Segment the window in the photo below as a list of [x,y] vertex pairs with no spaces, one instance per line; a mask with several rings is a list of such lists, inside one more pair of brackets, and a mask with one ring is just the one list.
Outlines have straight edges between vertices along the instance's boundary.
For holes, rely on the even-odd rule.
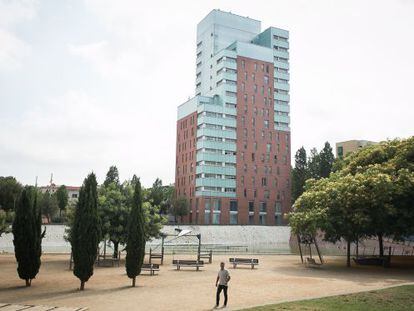
[[269,127],[269,120],[264,120],[264,127],[268,129]]
[[205,215],[204,224],[210,224],[210,211],[211,213],[210,208],[211,208],[210,204],[210,200],[208,199],[206,199],[205,204]]
[[254,69],[256,72],[258,68],[257,63],[254,63]]
[[273,36],[274,40],[277,40],[286,42],[289,40],[287,38],[275,35]]
[[230,225],[237,225],[238,221],[238,213],[232,213],[231,211],[230,216]]
[[267,76],[264,76],[264,84],[268,84],[269,82],[269,76],[265,75]]
[[260,202],[259,206],[260,208],[260,213],[264,213],[268,212],[266,210],[266,202]]
[[237,201],[230,201],[230,212],[237,212]]
[[271,144],[269,143],[267,143],[266,148],[266,152],[269,153],[271,152]]
[[267,186],[267,178],[265,177],[263,177],[261,182],[262,186]]
[[253,201],[249,201],[248,204],[249,209],[249,213],[254,213],[254,202]]
[[275,213],[277,214],[281,214],[282,212],[282,206],[281,202],[277,201],[275,204]]
[[214,199],[213,202],[213,206],[215,213],[216,211],[220,212],[221,210],[221,200],[219,199]]
[[220,213],[215,212],[214,211],[213,216],[212,224],[216,224],[214,225],[220,224]]

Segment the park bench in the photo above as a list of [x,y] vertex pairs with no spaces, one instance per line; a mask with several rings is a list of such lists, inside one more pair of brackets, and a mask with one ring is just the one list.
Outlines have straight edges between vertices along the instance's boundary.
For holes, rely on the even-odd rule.
[[198,259],[208,259],[208,263],[210,263],[211,265],[212,261],[212,250],[211,250],[207,252],[204,252],[200,253],[198,257],[200,258]]
[[97,260],[96,262],[97,266],[103,266],[107,267],[110,266],[114,267],[115,265],[116,264],[119,268],[120,264],[121,252],[119,251],[116,259],[115,257],[114,259],[113,254],[106,253],[100,254],[98,252]]
[[229,261],[232,265],[233,263],[233,268],[236,268],[238,264],[239,265],[250,265],[253,270],[255,266],[259,264],[259,263],[258,259],[250,258],[229,258]]
[[162,247],[161,252],[162,253],[154,253],[150,247],[149,258],[149,263],[152,263],[152,260],[155,259],[160,259],[160,264],[163,265],[164,253],[164,247]]
[[181,267],[195,267],[198,272],[199,270],[199,268],[204,266],[204,261],[198,260],[173,260],[173,262],[172,264],[176,266],[177,270],[180,270]]
[[141,270],[144,271],[149,271],[151,276],[156,274],[154,273],[157,272],[161,269],[159,269],[159,264],[147,263],[143,263],[141,267]]
[[363,265],[375,265],[379,266],[388,267],[390,266],[390,256],[385,256],[383,257],[365,257],[353,258],[353,259],[356,264]]
[[317,263],[314,258],[307,257],[306,260],[306,265],[309,267],[318,267],[322,266],[322,263]]

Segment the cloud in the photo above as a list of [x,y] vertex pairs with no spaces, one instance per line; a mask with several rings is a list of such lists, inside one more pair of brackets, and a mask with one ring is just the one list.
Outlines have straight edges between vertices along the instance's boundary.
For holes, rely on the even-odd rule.
[[73,55],[79,56],[85,61],[91,64],[99,74],[100,73],[103,77],[113,79],[128,78],[135,72],[141,72],[144,68],[144,63],[140,57],[138,57],[139,51],[132,45],[131,47],[123,49],[117,48],[114,44],[109,44],[106,40],[102,41],[79,45],[71,44],[68,45],[69,52]]
[[29,45],[20,39],[11,32],[0,28],[0,69],[4,69],[8,70],[20,67],[21,65],[21,60],[28,56],[31,50]]
[[18,36],[15,32],[14,27],[23,22],[33,19],[36,15],[37,1],[6,1],[4,0],[0,2],[0,69],[11,70],[20,67],[23,59],[29,55],[31,50],[29,45],[20,38]]

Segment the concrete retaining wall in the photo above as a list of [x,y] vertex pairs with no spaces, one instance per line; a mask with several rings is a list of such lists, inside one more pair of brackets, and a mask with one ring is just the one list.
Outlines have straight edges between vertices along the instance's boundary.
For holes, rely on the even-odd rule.
[[[185,226],[183,225],[178,228],[191,230],[191,234],[196,234],[200,233],[202,238],[202,245],[207,248],[220,249],[224,250],[228,246],[231,252],[232,249],[241,249],[253,252],[290,253],[289,238],[290,240],[290,227],[284,226]],[[70,253],[70,244],[64,240],[64,234],[65,226],[61,225],[46,225],[46,235],[43,241],[42,246],[44,252],[57,252]],[[174,237],[167,237],[165,241],[166,251],[171,250],[195,247],[198,242],[197,237],[185,237],[174,239]],[[0,237],[0,252],[13,252],[13,234],[7,234]],[[174,229],[178,227],[169,225],[162,228],[164,233],[176,235],[177,233]],[[156,248],[160,243],[160,240],[154,240],[148,243],[148,247]]]

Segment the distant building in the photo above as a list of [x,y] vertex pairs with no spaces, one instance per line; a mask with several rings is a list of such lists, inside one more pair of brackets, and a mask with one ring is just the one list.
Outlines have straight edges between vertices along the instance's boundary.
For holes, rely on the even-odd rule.
[[[79,196],[79,193],[80,187],[76,186],[66,186],[66,187],[68,194],[68,199],[71,200],[77,200]],[[60,186],[53,183],[49,184],[51,185],[43,186],[39,187],[39,188],[42,193],[46,193],[48,191],[52,194],[56,192]]]
[[176,157],[176,196],[187,196],[190,207],[189,215],[182,218],[182,223],[195,224],[203,224],[280,225],[285,223],[284,215],[291,210],[290,187],[290,118],[289,31],[271,26],[262,32],[261,21],[214,9],[197,25],[195,96],[178,107]]
[[336,143],[336,157],[341,158],[362,148],[370,145],[374,145],[378,143],[376,142],[364,140],[350,140],[348,141],[340,142]]

